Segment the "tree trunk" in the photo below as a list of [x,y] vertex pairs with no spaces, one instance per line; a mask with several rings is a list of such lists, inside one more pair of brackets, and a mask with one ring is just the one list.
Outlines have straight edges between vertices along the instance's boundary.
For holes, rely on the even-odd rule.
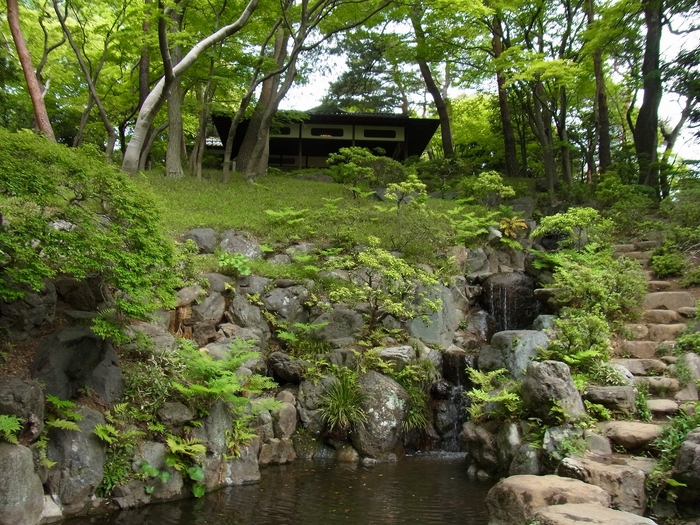
[[[167,96],[170,81],[166,82],[166,78],[162,76],[144,102],[138,116],[131,139],[127,148],[122,165],[122,170],[133,175],[138,170],[142,147],[147,136],[148,130]],[[211,35],[198,42],[173,69],[173,74],[177,77],[181,76],[198,58],[201,54],[212,46],[224,40],[240,30],[248,21],[250,17],[257,7],[259,0],[249,0],[241,16],[233,23],[223,27]]]
[[425,34],[421,25],[420,14],[414,10],[411,16],[411,20],[416,38],[417,50],[416,60],[428,91],[433,99],[440,122],[441,138],[445,158],[454,156],[454,150],[450,119],[447,103],[443,97],[440,89],[437,85],[426,59],[423,58],[421,48],[425,46]]
[[94,99],[90,94],[87,105],[81,116],[78,129],[73,141],[73,147],[80,147],[83,143],[84,130],[86,126],[91,112],[94,105]]
[[560,87],[560,112],[557,124],[557,128],[560,144],[561,166],[562,180],[569,186],[573,186],[572,166],[571,162],[570,145],[566,121],[568,106],[568,102],[565,87]]
[[[168,178],[179,178],[185,175],[182,165],[183,122],[182,119],[182,95],[180,87],[180,78],[176,77],[172,82],[168,99],[168,111],[169,131],[166,151],[165,170],[165,176]],[[171,33],[177,34],[181,29],[183,16],[181,12],[173,10],[170,15],[170,19],[172,23]],[[182,57],[182,45],[176,44],[170,53],[170,57],[173,67],[179,63]]]
[[663,0],[644,0],[643,5],[645,22],[647,30],[642,71],[643,88],[644,92],[643,99],[633,131],[634,142],[639,168],[639,183],[654,188],[658,193],[659,189],[658,142],[658,109],[663,92],[660,62],[660,48],[663,20]]
[[[609,111],[607,101],[607,95],[603,65],[602,50],[597,46],[593,51],[592,55],[596,88],[596,93],[594,101],[594,117],[595,137],[594,139],[597,143],[599,162],[599,170],[602,174],[612,165]],[[585,4],[587,19],[587,24],[590,29],[595,20],[595,7],[594,0],[587,0]],[[592,168],[588,171],[594,172]]]
[[[497,81],[499,106],[501,125],[504,141],[504,152],[506,176],[515,178],[518,174],[516,143],[512,122],[510,108],[506,88],[506,78],[502,69],[497,69]],[[500,58],[503,52],[502,31],[502,26],[500,18],[497,14],[493,19],[491,28],[492,34],[492,47],[495,59]]]
[[41,134],[45,135],[50,141],[56,141],[47,112],[42,94],[42,89],[37,79],[32,62],[31,56],[26,45],[21,29],[19,18],[19,12],[17,0],[7,0],[7,15],[8,23],[18,55],[34,110],[34,116],[37,128]]
[[541,145],[544,162],[545,177],[548,191],[553,192],[555,188],[556,176],[556,165],[552,140],[551,119],[548,110],[544,105],[541,98],[544,94],[544,88],[541,82],[537,82],[534,87],[533,92],[533,131]]

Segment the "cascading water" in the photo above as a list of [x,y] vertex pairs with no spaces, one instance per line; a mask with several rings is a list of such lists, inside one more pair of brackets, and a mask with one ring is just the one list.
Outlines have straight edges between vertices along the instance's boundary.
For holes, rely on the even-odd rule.
[[534,282],[532,278],[522,273],[513,272],[511,273],[495,274],[487,279],[483,285],[482,303],[484,307],[495,320],[499,331],[528,328],[539,313],[539,303],[534,295]]

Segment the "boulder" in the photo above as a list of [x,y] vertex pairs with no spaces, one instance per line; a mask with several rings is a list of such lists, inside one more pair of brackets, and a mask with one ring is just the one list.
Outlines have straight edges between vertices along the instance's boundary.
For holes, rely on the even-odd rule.
[[399,372],[416,360],[417,356],[416,350],[412,346],[406,345],[405,346],[382,348],[379,352],[379,358],[384,361],[393,364],[395,371]]
[[[140,481],[134,489],[140,495],[144,493],[143,488],[144,484],[154,487],[154,489],[151,495],[151,501],[168,501],[179,497],[183,492],[184,484],[182,476],[175,468],[166,466],[166,453],[165,444],[152,441],[142,441],[135,447],[132,468],[139,473],[143,471],[142,462],[146,462],[152,467],[161,471],[167,471],[170,475],[168,481],[163,483],[159,477],[150,477],[144,481]],[[138,500],[133,506],[126,501],[128,496],[126,493],[119,504],[120,508],[126,508],[138,505]]]
[[610,456],[599,456],[588,454],[583,458],[570,457],[564,458],[557,470],[558,475],[575,479],[600,487],[609,493],[611,497],[611,507],[615,509],[633,513],[639,515],[643,515],[646,509],[645,473],[640,469],[622,464]]
[[408,322],[406,328],[409,334],[420,339],[430,345],[435,345],[441,348],[446,349],[452,344],[455,333],[459,325],[463,315],[456,307],[452,293],[449,288],[441,285],[435,287],[427,294],[429,298],[433,300],[439,298],[441,301],[441,308],[436,312],[431,313],[427,315],[428,323],[419,317],[415,318]]
[[190,286],[184,287],[177,291],[177,299],[176,306],[177,308],[190,306],[194,304],[202,297],[206,295],[206,291],[198,284],[195,284]]
[[536,447],[529,443],[525,443],[519,447],[512,460],[508,472],[508,476],[523,475],[533,475],[538,476],[541,471],[541,460],[542,452],[541,448]]
[[310,296],[308,289],[303,286],[293,286],[288,288],[276,288],[264,295],[262,298],[263,303],[266,309],[276,314],[279,319],[291,323],[308,321],[308,312],[304,305]]
[[488,278],[483,284],[483,292],[481,296],[482,305],[495,319],[499,330],[516,330],[529,327],[538,314],[538,303],[534,295],[534,280],[526,274],[518,272],[496,274]]
[[268,410],[261,409],[257,406],[260,401],[256,400],[252,402],[254,408],[253,412],[254,416],[250,423],[251,428],[260,439],[261,443],[269,442],[269,440],[275,437],[273,425],[272,416]]
[[35,525],[39,523],[44,506],[44,495],[41,480],[34,470],[34,463],[32,451],[24,446],[11,444],[0,441],[0,525]]
[[442,353],[442,366],[437,370],[441,369],[443,377],[447,380],[456,385],[468,385],[469,381],[467,372],[467,368],[473,368],[475,365],[475,358],[464,350],[452,344],[446,351]]
[[89,282],[85,280],[78,280],[72,277],[65,276],[54,279],[54,284],[58,297],[72,309],[81,311],[94,312],[98,306],[98,301]]
[[304,427],[312,436],[316,437],[320,436],[325,427],[320,410],[322,399],[328,389],[337,380],[333,375],[328,375],[323,377],[318,381],[305,380],[300,383],[297,405],[299,417]]
[[284,439],[290,438],[296,429],[297,423],[297,412],[295,406],[292,404],[287,402],[283,402],[280,408],[272,412],[272,422],[275,438]]
[[588,386],[584,392],[583,397],[590,402],[600,404],[612,411],[621,413],[627,415],[632,415],[636,413],[636,392],[634,387],[630,386]]
[[556,326],[555,321],[558,317],[554,315],[547,315],[543,314],[537,316],[533,322],[532,329],[541,331],[554,329]]
[[174,352],[178,346],[177,340],[167,329],[157,324],[149,323],[138,321],[134,321],[129,326],[126,331],[127,336],[131,339],[129,343],[121,345],[122,349],[128,351],[135,351],[142,352],[146,351],[158,354]]
[[89,387],[106,403],[113,404],[122,397],[124,388],[123,377],[115,350],[109,342],[94,334],[88,327],[72,327],[42,339],[37,348],[31,371],[32,377],[44,383],[46,393],[54,395],[62,399],[71,399],[79,389]]
[[489,371],[506,368],[515,379],[519,379],[523,377],[528,366],[534,357],[538,355],[540,349],[548,346],[549,338],[544,332],[532,330],[510,330],[498,332],[492,337],[491,344],[482,348],[478,361],[480,370]]
[[643,449],[647,448],[655,439],[661,435],[662,427],[654,424],[629,421],[609,421],[599,424],[604,436],[610,439],[614,444],[622,447],[629,451]]
[[472,421],[468,421],[463,426],[460,434],[460,438],[466,449],[469,459],[475,462],[478,467],[491,475],[497,474],[508,468],[508,466],[502,467],[499,463],[499,454],[497,448],[497,435],[500,423],[493,421],[489,421],[479,424]]
[[183,404],[178,402],[166,402],[157,412],[159,418],[164,425],[171,429],[177,430],[181,429],[183,425],[193,420],[195,416],[189,408]]
[[622,342],[616,353],[617,355],[628,356],[632,358],[643,359],[654,358],[659,343],[654,341],[636,341],[628,340]]
[[40,384],[35,381],[29,381],[11,376],[0,376],[0,415],[13,415],[19,417],[22,422],[22,429],[19,435],[20,441],[27,444],[37,440],[44,428],[44,395]]
[[215,230],[211,228],[196,228],[187,232],[183,237],[183,241],[192,240],[198,248],[200,253],[211,254],[215,252],[217,238]]
[[586,523],[592,525],[608,525],[612,524],[621,525],[656,525],[656,522],[650,519],[627,512],[608,508],[595,504],[569,504],[549,506],[541,509],[534,514],[534,522],[540,525],[574,525],[582,523]]
[[487,312],[483,308],[467,314],[465,331],[473,335],[479,346],[486,344],[489,342],[498,329],[495,319]]
[[403,424],[408,409],[409,397],[405,390],[394,380],[374,371],[370,371],[360,376],[358,380],[359,386],[364,396],[361,406],[365,413],[367,420],[364,425],[358,425],[351,434],[352,444],[362,455],[377,458],[381,458],[394,451],[399,443],[403,428]]
[[658,292],[648,293],[645,299],[643,307],[647,310],[657,309],[661,309],[678,311],[679,308],[686,307],[695,307],[695,301],[689,292],[677,291],[665,291],[663,292]]
[[250,275],[246,276],[240,277],[236,280],[236,294],[258,295],[262,295],[272,287],[272,280],[268,278],[254,275]]
[[217,338],[216,324],[211,321],[204,321],[194,324],[192,331],[192,338],[199,347],[203,347]]
[[209,288],[208,288],[210,292],[217,292],[223,294],[228,290],[227,285],[233,282],[233,279],[229,276],[218,273],[206,273],[201,276],[209,281]]
[[213,291],[199,304],[193,307],[193,310],[198,313],[202,320],[211,322],[215,324],[219,323],[223,317],[227,303],[221,293]]
[[57,295],[54,285],[47,278],[43,283],[43,288],[39,291],[35,291],[27,286],[21,287],[24,292],[23,297],[12,302],[6,302],[0,298],[0,331],[6,331],[9,341],[23,341],[37,336],[53,323],[56,311]]
[[675,489],[678,496],[677,504],[684,510],[696,516],[700,515],[700,428],[696,428],[687,434],[684,441],[680,446],[674,467],[671,477],[675,480],[686,485]]
[[629,372],[636,376],[648,376],[662,374],[667,369],[667,365],[662,360],[649,358],[647,359],[612,359],[610,363],[624,366]]
[[262,250],[259,244],[255,241],[242,235],[238,234],[233,230],[227,230],[222,233],[219,245],[222,252],[235,254],[236,253],[240,253],[251,259],[257,259],[262,257]]
[[241,448],[237,457],[227,462],[226,466],[225,481],[227,485],[241,485],[255,482],[260,480],[260,473],[257,458],[253,445],[248,445]]
[[[203,421],[203,427],[199,429],[196,435],[206,441],[207,450],[212,453],[216,457],[221,457],[229,453],[228,438],[233,429],[232,415],[227,405],[224,401],[217,399],[209,409],[208,414]],[[199,433],[203,430],[203,436]]]
[[231,302],[229,309],[230,319],[237,325],[241,327],[248,328],[258,329],[263,336],[263,343],[267,343],[270,338],[270,329],[259,307],[250,303],[244,294],[236,294]]
[[88,407],[81,407],[76,410],[83,418],[77,423],[80,431],[52,428],[49,433],[49,442],[47,450],[47,457],[58,464],[50,472],[47,484],[50,491],[63,505],[65,514],[74,514],[86,507],[95,493],[96,489],[102,481],[106,455],[105,446],[93,432],[94,427],[99,424],[105,424],[105,419],[101,413]]
[[600,505],[604,507],[609,507],[610,497],[602,488],[587,484],[581,481],[552,475],[541,476],[525,475],[516,475],[501,480],[490,490],[486,498],[486,505],[488,509],[490,518],[489,525],[528,525],[537,511],[551,505],[560,505],[576,503],[586,503]]
[[542,442],[542,449],[545,455],[542,458],[544,468],[549,472],[554,471],[559,462],[568,455],[577,452],[570,449],[580,447],[581,450],[585,447],[584,432],[582,429],[567,423],[567,424],[549,427],[545,430]]
[[531,414],[545,421],[552,421],[551,409],[556,401],[565,413],[565,417],[571,422],[586,416],[586,411],[581,398],[571,378],[569,367],[565,363],[556,361],[545,361],[543,362],[532,362],[528,365],[526,374],[521,386],[521,396],[525,405]]
[[329,312],[325,312],[315,319],[311,324],[318,324],[327,323],[324,327],[314,331],[313,335],[323,341],[331,342],[337,342],[340,344],[352,344],[362,333],[364,322],[361,314],[355,311],[339,307]]
[[644,312],[643,318],[647,323],[660,324],[672,324],[676,323],[680,320],[680,316],[676,311],[670,310],[665,310],[651,309]]
[[277,378],[284,383],[288,383],[299,384],[302,379],[308,363],[301,360],[295,359],[284,353],[280,352],[274,352],[268,356],[268,366]]

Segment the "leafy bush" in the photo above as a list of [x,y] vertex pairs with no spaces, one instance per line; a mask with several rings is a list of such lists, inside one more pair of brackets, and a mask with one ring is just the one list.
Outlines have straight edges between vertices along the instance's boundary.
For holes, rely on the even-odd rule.
[[461,179],[467,174],[468,168],[467,163],[462,159],[454,157],[448,158],[437,158],[421,161],[415,164],[416,173],[420,180],[426,184],[428,191],[448,191],[455,181]]
[[668,219],[682,227],[691,228],[696,228],[700,222],[700,180],[687,178],[679,181],[675,192],[661,203],[661,210]]
[[465,178],[458,184],[458,192],[460,196],[467,199],[471,199],[480,204],[487,207],[494,207],[498,205],[501,199],[515,197],[515,192],[512,187],[504,183],[503,178],[498,172],[492,171],[481,172],[478,176]]
[[219,253],[219,267],[223,274],[236,278],[242,276],[246,276],[251,274],[251,269],[249,259],[244,254],[238,253],[233,254],[225,252]]
[[649,263],[656,278],[664,278],[682,275],[688,265],[687,257],[684,255],[675,251],[664,250],[666,251],[651,256]]
[[539,226],[531,233],[530,237],[535,238],[554,234],[563,235],[564,239],[559,242],[560,247],[571,247],[581,252],[587,243],[608,244],[613,227],[613,222],[601,216],[596,209],[585,207],[573,207],[564,213],[560,213],[542,218]]
[[500,369],[489,372],[482,372],[473,368],[467,368],[470,379],[476,387],[465,393],[470,403],[468,410],[471,419],[476,422],[486,419],[509,420],[520,418],[524,409],[523,402],[519,394],[519,384],[510,378],[506,369]]
[[700,267],[696,267],[688,271],[682,279],[681,278],[680,284],[684,287],[691,287],[700,286]]
[[609,321],[621,320],[635,313],[642,303],[646,293],[646,282],[638,262],[623,258],[613,258],[611,249],[597,251],[587,248],[582,253],[564,252],[549,256],[549,260],[555,264],[553,287],[558,291],[556,297],[559,303],[573,309],[599,312]]
[[676,338],[675,353],[685,353],[690,352],[695,353],[700,355],[700,332],[694,332],[692,333],[684,334]]
[[331,431],[345,433],[354,426],[363,424],[367,421],[365,413],[361,406],[364,396],[357,381],[357,373],[345,368],[340,368],[337,374],[336,379],[321,398],[319,410],[325,423]]
[[341,183],[357,197],[373,186],[383,186],[402,181],[406,175],[403,167],[399,162],[384,156],[372,154],[367,148],[357,147],[347,147],[339,149],[338,153],[332,153],[326,162],[331,168],[330,173],[334,180]]
[[112,166],[106,165],[100,153],[90,148],[72,149],[52,143],[29,132],[12,134],[0,129],[0,265],[0,298],[10,301],[23,295],[23,284],[37,290],[41,288],[43,279],[55,276],[58,271],[81,279],[87,276],[99,276],[113,288],[118,312],[128,317],[142,318],[162,305],[172,306],[177,278],[173,270],[175,263],[173,245],[161,233],[155,203],[134,185],[130,178]]

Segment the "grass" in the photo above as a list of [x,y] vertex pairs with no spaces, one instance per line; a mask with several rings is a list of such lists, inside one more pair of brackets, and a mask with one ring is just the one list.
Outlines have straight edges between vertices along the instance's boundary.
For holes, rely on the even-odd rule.
[[[372,198],[355,198],[340,184],[296,178],[287,174],[265,175],[254,184],[247,184],[240,174],[234,174],[231,183],[221,184],[221,173],[217,171],[207,172],[203,181],[188,177],[178,179],[165,179],[161,171],[154,170],[136,177],[137,183],[152,195],[161,208],[164,232],[176,240],[192,228],[211,227],[219,233],[229,228],[248,233],[263,243],[288,245],[295,240],[309,240],[332,246],[364,244],[370,235],[381,238],[383,247],[405,251],[407,256],[420,259],[436,249],[435,238],[440,234],[447,238],[449,234],[448,219],[438,217],[414,218],[401,224],[394,212],[382,212],[377,209],[378,201]],[[454,203],[437,199],[430,199],[427,205],[429,210],[441,214],[454,207]],[[410,238],[405,234],[414,228],[419,233]],[[404,246],[404,238],[417,239]],[[273,211],[276,215],[268,214],[266,210]],[[419,242],[422,233],[425,242]]]

